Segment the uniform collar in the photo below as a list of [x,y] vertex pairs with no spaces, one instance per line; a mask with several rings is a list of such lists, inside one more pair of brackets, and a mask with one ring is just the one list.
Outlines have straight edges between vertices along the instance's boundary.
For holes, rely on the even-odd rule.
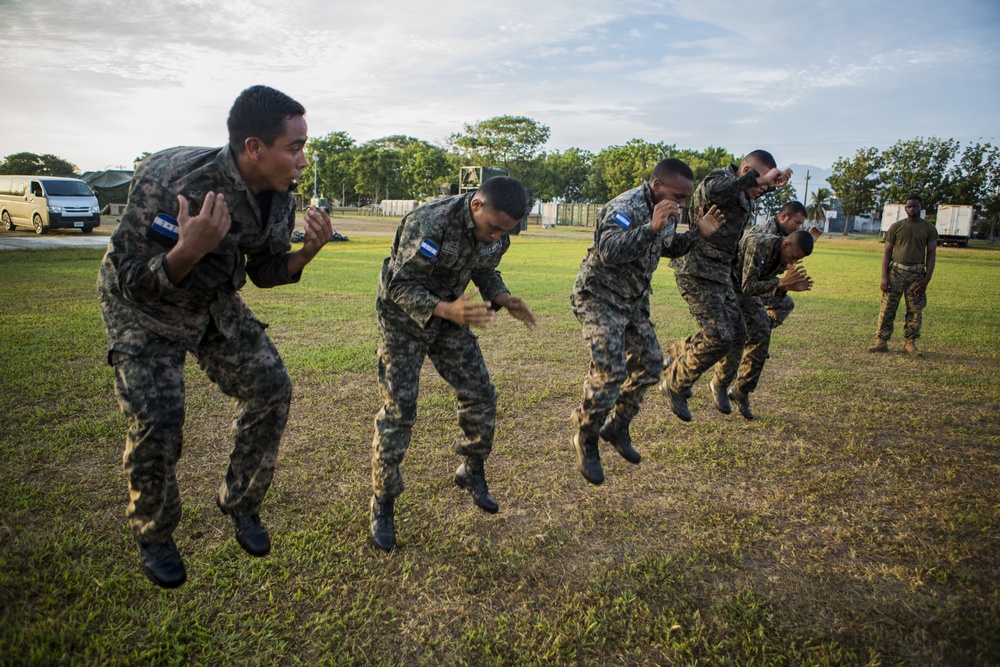
[[242,175],[239,170],[235,157],[231,148],[228,144],[221,148],[217,160],[220,170],[231,182],[236,188],[249,193]]

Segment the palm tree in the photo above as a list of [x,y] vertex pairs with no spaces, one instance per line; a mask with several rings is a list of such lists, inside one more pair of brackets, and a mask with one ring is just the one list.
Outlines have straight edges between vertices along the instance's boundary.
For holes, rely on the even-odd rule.
[[808,219],[812,221],[823,230],[826,219],[826,215],[827,209],[831,206],[832,192],[826,188],[818,188],[812,195],[812,201],[807,207],[807,213]]

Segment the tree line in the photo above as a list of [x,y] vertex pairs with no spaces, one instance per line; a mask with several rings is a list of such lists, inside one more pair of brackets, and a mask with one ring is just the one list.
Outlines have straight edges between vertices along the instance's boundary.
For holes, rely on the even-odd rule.
[[911,140],[901,140],[885,150],[868,147],[859,149],[851,158],[840,157],[832,166],[833,173],[827,180],[840,200],[845,214],[856,215],[880,212],[885,203],[904,203],[909,196],[919,196],[929,214],[934,214],[940,204],[972,205],[978,219],[994,224],[1000,215],[1000,148],[987,143],[977,142],[963,146],[957,140],[919,137]]

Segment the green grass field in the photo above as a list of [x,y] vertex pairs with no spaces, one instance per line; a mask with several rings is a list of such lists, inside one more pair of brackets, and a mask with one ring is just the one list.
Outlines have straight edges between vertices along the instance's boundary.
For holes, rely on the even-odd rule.
[[[185,511],[175,538],[188,566],[188,583],[175,591],[161,591],[141,576],[138,555],[124,519],[126,487],[120,466],[126,423],[117,410],[95,290],[100,250],[0,251],[0,376],[5,404],[0,423],[0,664],[108,664],[301,665],[327,664],[998,665],[1000,654],[1000,253],[987,248],[941,249],[925,315],[920,361],[902,354],[901,317],[888,356],[865,352],[874,337],[881,247],[875,240],[823,238],[805,264],[817,283],[774,336],[771,359],[754,399],[755,422],[714,411],[705,379],[695,387],[690,424],[676,420],[662,395],[651,390],[631,431],[644,462],[632,467],[604,446],[606,485],[591,488],[574,469],[569,414],[579,398],[589,359],[567,299],[590,234],[537,231],[517,237],[500,268],[510,288],[532,305],[540,324],[531,332],[505,314],[479,337],[500,396],[496,445],[486,473],[502,511],[486,516],[450,480],[459,461],[449,448],[457,427],[453,394],[428,365],[422,378],[419,419],[404,467],[408,490],[397,504],[398,550],[386,556],[367,544],[371,426],[377,409],[375,278],[392,239],[353,235],[350,243],[328,245],[296,286],[243,292],[285,356],[296,389],[277,474],[263,514],[275,541],[271,556],[253,560],[242,552],[213,500],[227,461],[233,406],[188,360],[186,446],[177,472]],[[694,330],[665,262],[654,279],[653,318],[664,346]]]

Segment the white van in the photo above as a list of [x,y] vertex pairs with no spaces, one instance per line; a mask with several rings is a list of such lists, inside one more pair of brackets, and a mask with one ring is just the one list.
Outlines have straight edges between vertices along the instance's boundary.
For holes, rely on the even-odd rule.
[[89,233],[100,224],[100,209],[97,198],[84,181],[79,179],[43,176],[0,175],[0,219],[4,230],[11,231],[18,227],[33,227],[37,234],[44,234],[48,229],[77,228],[83,233]]

